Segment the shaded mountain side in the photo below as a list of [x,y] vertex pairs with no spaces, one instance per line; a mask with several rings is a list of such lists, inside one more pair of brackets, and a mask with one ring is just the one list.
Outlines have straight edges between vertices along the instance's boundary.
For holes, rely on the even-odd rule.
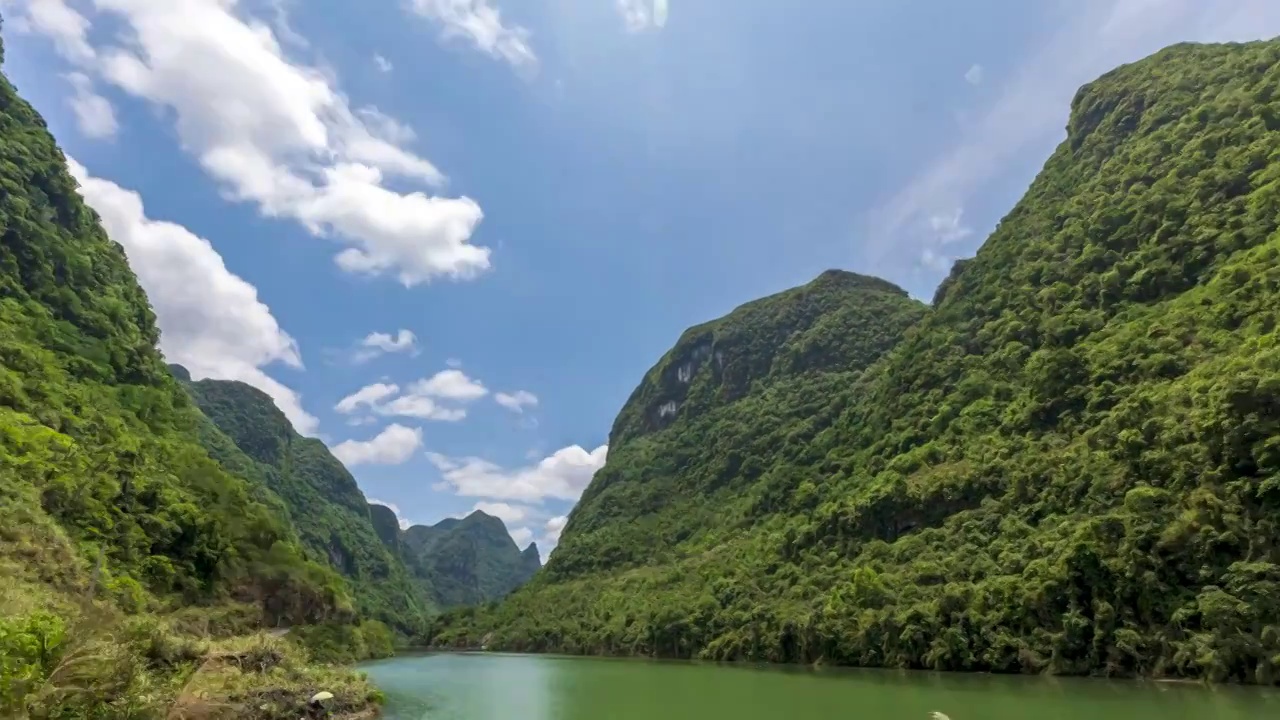
[[528,581],[541,567],[541,560],[536,544],[532,543],[523,551],[518,548],[502,520],[478,510],[463,518],[447,518],[432,526],[415,525],[400,531],[393,511],[374,503],[370,509],[380,516],[390,516],[397,534],[383,539],[388,548],[397,548],[414,574],[430,583],[435,601],[440,607],[473,606],[500,599]]
[[[159,336],[153,312],[119,245],[108,238],[93,211],[86,206],[44,121],[0,75],[0,519],[0,717],[104,717],[118,710],[132,717],[157,717],[181,710],[180,688],[198,690],[207,701],[253,718],[264,697],[289,704],[317,683],[330,687],[343,707],[365,709],[373,696],[365,681],[341,670],[310,667],[289,641],[242,637],[271,626],[324,623],[360,634],[349,590],[337,573],[308,559],[272,491],[214,462],[199,440],[203,418],[168,372],[156,347]],[[271,673],[206,666],[203,661],[233,648],[260,647],[274,669]]]
[[[429,584],[409,573],[399,553],[385,545],[386,517],[375,517],[352,476],[320,440],[300,436],[268,395],[249,385],[236,381],[205,380],[183,383],[200,409],[231,442],[229,447],[205,436],[206,447],[221,464],[241,468],[245,474],[258,478],[280,498],[311,557],[324,562],[349,580],[358,607],[363,614],[379,619],[409,634],[419,632],[433,608]],[[392,528],[397,528],[393,513]]]
[[[698,398],[698,418],[671,416],[668,437],[652,412],[675,400],[666,372],[680,380],[689,335],[649,374],[619,416],[606,465],[571,515],[559,548],[542,574],[494,609],[442,617],[430,640],[507,649],[812,662],[943,670],[1190,677],[1271,684],[1280,676],[1280,338],[1276,328],[1280,289],[1280,41],[1224,45],[1177,45],[1106,74],[1076,93],[1064,142],[973,259],[958,263],[937,291],[933,307],[878,361],[826,359],[831,372],[764,388],[768,401],[739,398],[739,382]],[[777,354],[760,351],[750,367],[775,366]]]

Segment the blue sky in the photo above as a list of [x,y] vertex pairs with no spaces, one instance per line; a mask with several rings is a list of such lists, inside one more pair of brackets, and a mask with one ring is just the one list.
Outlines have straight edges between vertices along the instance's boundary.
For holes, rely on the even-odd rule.
[[1079,84],[1176,41],[1258,39],[1280,33],[1280,6],[1267,0],[993,0],[965,2],[877,0],[365,0],[0,0],[5,19],[6,73],[42,112],[109,233],[124,246],[160,317],[165,355],[203,377],[240,379],[267,390],[302,431],[323,438],[348,465],[369,497],[394,505],[404,522],[433,522],[481,507],[503,517],[516,540],[550,550],[573,502],[604,459],[611,420],[645,371],[687,327],[836,267],[884,276],[926,300],[954,258],[971,255],[1063,136],[1069,101]]

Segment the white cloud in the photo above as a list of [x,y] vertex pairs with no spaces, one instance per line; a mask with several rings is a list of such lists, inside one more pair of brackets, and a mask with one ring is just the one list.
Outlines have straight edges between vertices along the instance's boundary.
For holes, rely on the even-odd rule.
[[529,43],[530,32],[521,26],[505,24],[498,9],[492,6],[488,0],[408,0],[412,11],[439,24],[446,38],[460,37],[466,39],[477,49],[495,58],[504,60],[514,66],[521,67],[536,66],[537,58]]
[[335,411],[345,414],[350,414],[365,408],[375,409],[380,402],[399,393],[399,388],[396,384],[375,383],[366,386],[343,398],[335,406]]
[[472,510],[478,510],[500,519],[508,525],[518,522],[530,517],[532,510],[527,507],[505,503],[483,502],[475,503]]
[[537,502],[545,499],[576,500],[589,483],[595,472],[605,464],[608,446],[603,445],[590,452],[575,444],[557,451],[534,465],[522,468],[506,469],[483,459],[472,457],[456,459],[438,453],[428,452],[427,457],[442,473],[444,489],[451,489],[459,496],[530,502]]
[[957,208],[949,213],[939,213],[928,218],[929,229],[938,242],[944,245],[953,243],[972,235],[973,229],[963,224],[963,208]]
[[964,79],[969,83],[973,85],[977,85],[981,83],[983,79],[984,73],[983,67],[978,64],[973,64],[966,72],[964,75]]
[[481,383],[468,377],[458,369],[443,370],[432,377],[416,381],[403,390],[398,385],[386,383],[375,383],[364,387],[341,400],[335,407],[339,413],[352,414],[365,409],[384,416],[411,417],[422,419],[452,422],[460,421],[466,417],[466,410],[451,404],[464,404],[484,396],[489,392]]
[[283,331],[268,307],[257,297],[257,288],[230,272],[210,243],[180,225],[148,218],[140,196],[107,180],[93,177],[76,161],[68,157],[68,167],[87,203],[96,210],[108,235],[124,247],[131,265],[155,310],[161,333],[160,347],[168,360],[185,366],[195,379],[211,378],[243,381],[269,394],[299,432],[310,435],[318,429],[318,420],[303,409],[298,394],[266,374],[261,368],[276,362],[301,369],[302,362],[297,342]]
[[346,247],[334,257],[340,267],[351,272],[394,275],[406,287],[443,277],[466,280],[490,268],[490,250],[469,242],[484,213],[471,198],[432,197],[420,191],[402,192],[387,188],[385,178],[393,176],[430,185],[441,185],[445,178],[433,164],[405,148],[412,135],[373,110],[354,110],[328,73],[288,58],[271,24],[244,15],[240,6],[230,0],[93,0],[95,28],[116,33],[96,48],[88,43],[89,21],[60,0],[21,0],[27,14],[21,16],[31,28],[52,38],[58,50],[71,62],[128,93],[170,110],[182,145],[223,186],[228,197],[256,204],[264,215],[298,221],[314,236],[330,238]]
[[380,72],[387,73],[391,72],[393,69],[392,63],[385,57],[379,54],[375,54],[373,60],[375,65]]
[[363,339],[352,357],[353,361],[358,364],[374,359],[382,354],[406,352],[413,356],[418,354],[416,334],[406,329],[402,329],[395,335],[379,332],[371,333]]
[[628,31],[633,32],[639,32],[653,28],[661,28],[665,26],[669,12],[669,5],[668,0],[616,0],[618,10]]
[[1123,63],[1134,61],[1176,41],[1219,41],[1267,38],[1280,32],[1280,3],[1262,0],[1064,0],[1057,5],[1068,20],[1055,26],[1055,31],[1034,45],[1036,49],[998,89],[991,104],[974,116],[957,143],[923,169],[868,217],[870,243],[864,249],[867,264],[887,272],[884,262],[901,262],[900,250],[907,248],[906,262],[927,248],[936,255],[937,236],[930,234],[928,218],[962,207],[989,182],[1030,157],[1045,158],[1062,138],[1071,100],[1078,87]]
[[466,418],[466,410],[459,408],[452,408],[443,405],[431,398],[419,395],[407,394],[396,398],[376,408],[377,413],[390,416],[409,417],[448,422],[456,422]]
[[95,58],[95,50],[88,44],[87,35],[90,25],[88,19],[72,8],[63,0],[25,0],[26,14],[18,17],[24,22],[26,29],[49,37],[55,44],[60,54],[77,62],[86,62]]
[[67,100],[75,115],[80,132],[88,138],[99,139],[112,137],[118,132],[118,125],[113,108],[108,100],[96,92],[91,79],[83,73],[73,72],[66,76],[74,90],[74,94]]
[[519,390],[513,393],[508,393],[500,392],[496,393],[494,399],[500,405],[516,413],[523,413],[525,406],[536,407],[538,403],[538,399],[536,395],[524,390]]
[[469,377],[459,369],[446,369],[429,378],[417,381],[409,387],[409,394],[465,402],[475,400],[485,396],[488,391],[483,384]]
[[462,365],[462,360],[455,358],[448,358],[445,363],[447,367],[454,368],[460,368]]
[[370,440],[365,441],[347,440],[332,448],[333,453],[345,466],[352,467],[363,464],[398,465],[407,461],[422,444],[421,429],[392,424]]
[[405,516],[397,504],[371,497],[366,499],[367,503],[373,505],[379,505],[389,508],[395,515],[400,529],[404,530],[413,525]]
[[518,527],[508,531],[515,544],[522,549],[526,547],[533,537],[533,532],[527,527]]
[[416,335],[407,329],[401,329],[394,337],[388,334],[376,332],[369,335],[362,341],[363,347],[374,348],[390,353],[411,350],[416,346]]
[[559,538],[567,522],[567,516],[559,516],[549,519],[545,524],[544,529],[546,538],[549,544],[553,546],[558,543]]

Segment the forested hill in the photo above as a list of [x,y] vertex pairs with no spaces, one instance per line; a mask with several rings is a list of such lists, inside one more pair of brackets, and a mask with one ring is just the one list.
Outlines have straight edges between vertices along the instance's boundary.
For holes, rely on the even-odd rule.
[[[441,607],[478,605],[502,598],[527,581],[542,567],[535,543],[522,552],[510,535],[503,520],[477,510],[464,518],[448,518],[432,526],[414,525],[402,531],[394,524],[395,535],[388,529],[380,531],[381,536],[399,550],[414,573],[428,580],[432,587],[434,600]],[[394,512],[373,504],[372,510],[382,510],[381,515],[395,521]]]
[[365,498],[352,476],[320,440],[299,435],[267,394],[246,384],[234,381],[206,380],[191,383],[187,371],[179,366],[170,366],[176,377],[188,379],[183,384],[199,408],[233,444],[233,448],[205,439],[211,455],[226,467],[238,466],[244,475],[257,479],[279,496],[311,557],[330,566],[349,580],[358,609],[365,615],[382,620],[410,636],[421,631],[434,606],[432,585],[428,579],[410,574],[399,553],[385,547],[379,536]]
[[[492,648],[792,661],[953,670],[1156,675],[1274,683],[1280,673],[1280,444],[1280,41],[1226,45],[1179,45],[1115,70],[1079,90],[1072,104],[1066,139],[974,258],[957,264],[927,311],[908,303],[830,303],[811,314],[784,309],[813,287],[764,300],[688,334],[644,379],[615,424],[608,464],[588,487],[545,571],[494,610],[445,616],[432,635],[437,644],[473,644],[486,635]],[[762,329],[758,344],[729,335],[749,308]],[[802,337],[818,362],[787,364]]]
[[254,634],[266,627],[327,628],[359,641],[365,655],[391,650],[391,636],[383,624],[362,622],[345,581],[328,567],[310,560],[272,490],[212,460],[200,441],[208,423],[169,373],[157,349],[158,333],[151,309],[118,244],[111,241],[82,199],[42,118],[0,77],[0,576],[0,717],[205,717],[213,707],[244,717],[292,717],[319,684],[331,690],[338,714],[366,712],[375,696],[362,678],[311,664],[291,640]]
[[348,579],[357,607],[363,615],[381,620],[408,636],[420,635],[437,608],[479,604],[499,599],[528,580],[541,567],[535,548],[533,565],[524,557],[501,520],[477,510],[464,519],[449,518],[434,526],[414,526],[402,531],[393,510],[367,501],[352,476],[320,440],[300,436],[267,394],[242,382],[215,380],[190,381],[187,370],[172,364],[169,370],[179,379],[211,424],[201,436],[206,448],[220,464],[269,488],[282,501],[284,513],[291,519],[310,558],[328,565]]

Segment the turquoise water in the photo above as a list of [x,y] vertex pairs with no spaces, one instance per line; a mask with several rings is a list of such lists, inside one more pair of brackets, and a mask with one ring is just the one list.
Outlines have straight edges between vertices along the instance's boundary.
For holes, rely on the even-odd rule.
[[387,720],[766,720],[928,720],[930,712],[941,711],[953,720],[1280,720],[1280,691],[1230,686],[1211,688],[1188,684],[850,670],[810,670],[649,661],[492,654],[427,654],[402,656],[362,666],[387,695]]

